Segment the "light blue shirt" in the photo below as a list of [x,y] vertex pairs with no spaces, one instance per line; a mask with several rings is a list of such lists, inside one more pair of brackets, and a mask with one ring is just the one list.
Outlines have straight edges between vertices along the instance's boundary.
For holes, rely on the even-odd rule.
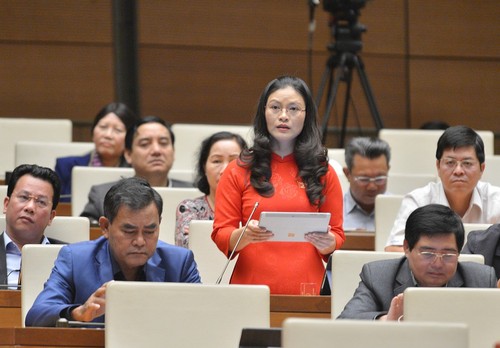
[[346,190],[348,191],[344,194],[343,205],[343,227],[344,231],[364,230],[365,231],[375,231],[375,215],[374,211],[370,213],[363,210],[356,202],[352,196],[350,190]]
[[[4,230],[4,241],[6,253],[7,280],[8,286],[9,284],[9,289],[17,289],[18,285],[18,281],[21,267],[21,251],[15,243],[11,239],[9,235]],[[41,244],[50,244],[49,240],[44,236]]]

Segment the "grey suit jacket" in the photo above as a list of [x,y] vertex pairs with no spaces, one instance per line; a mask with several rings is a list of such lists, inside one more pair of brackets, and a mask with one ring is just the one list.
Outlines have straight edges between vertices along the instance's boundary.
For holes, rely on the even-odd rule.
[[496,276],[500,279],[500,224],[494,224],[484,231],[481,230],[477,231],[471,231],[468,235],[467,242],[462,251],[462,253],[471,254],[480,254],[484,256],[486,265],[493,266],[496,272]]
[[[405,258],[376,261],[365,264],[360,275],[361,279],[352,299],[348,302],[338,319],[365,319],[372,320],[388,312],[392,298],[397,295],[404,292],[406,288],[415,286],[406,256]],[[448,283],[448,287],[467,287],[496,288],[496,278],[494,270],[492,267],[471,262],[462,262],[458,264],[457,270],[454,276]]]
[[[79,216],[88,217],[90,220],[91,224],[97,224],[100,217],[104,215],[103,207],[105,195],[112,186],[119,181],[115,181],[102,184],[92,186],[88,196],[88,201],[83,211]],[[193,187],[193,183],[172,179],[168,179],[172,182],[172,187]]]
[[[4,238],[4,235],[5,231],[0,234],[0,285],[6,285],[7,283],[7,273],[6,254]],[[49,242],[52,244],[65,244],[67,243],[52,238],[48,238]]]

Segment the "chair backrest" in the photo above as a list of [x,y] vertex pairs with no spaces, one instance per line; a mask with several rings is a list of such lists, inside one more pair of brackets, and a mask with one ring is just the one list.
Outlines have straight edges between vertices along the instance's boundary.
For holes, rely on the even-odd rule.
[[26,140],[33,141],[50,142],[57,141],[70,143],[72,140],[72,122],[68,119],[46,119],[24,118],[0,118],[0,149],[2,149],[0,156],[0,178],[3,179],[6,171],[12,171],[15,167],[15,144],[20,141]]
[[399,195],[403,195],[408,193],[413,190],[424,186],[431,182],[435,182],[438,180],[437,175],[433,174],[415,174],[399,173],[392,174],[390,171],[389,174],[387,184],[387,192],[391,194]]
[[[190,224],[189,229],[189,249],[193,251],[198,270],[204,284],[215,284],[220,275],[221,275],[228,260],[226,256],[221,252],[211,238],[212,229],[213,227],[213,221],[192,220]],[[221,283],[224,284],[228,284],[234,268],[237,257],[230,261],[227,268],[224,273]]]
[[480,348],[489,348],[494,347],[496,343],[500,341],[500,289],[463,288],[407,288],[404,293],[404,322],[420,322],[424,321],[466,323],[469,328],[469,347]]
[[204,195],[203,193],[196,188],[165,187],[153,187],[159,193],[163,200],[162,220],[160,226],[160,234],[159,239],[170,244],[175,244],[176,209],[180,202],[185,199],[192,199]]
[[[56,239],[68,243],[74,243],[82,241],[88,241],[90,238],[90,223],[88,218],[81,217],[56,216],[50,225],[44,231],[45,236]],[[4,215],[0,217],[0,231],[4,231],[6,223],[5,217]]]
[[177,155],[172,169],[187,169],[192,170],[196,168],[197,153],[201,144],[204,139],[217,132],[223,131],[227,131],[241,135],[246,141],[249,146],[253,143],[253,130],[251,126],[247,125],[236,125],[220,124],[216,125],[204,124],[188,124],[176,123],[172,125],[172,130],[175,135],[175,149]]
[[343,171],[341,164],[340,164],[334,159],[330,159],[328,163],[332,166],[336,173],[339,179],[342,190],[342,193],[345,194],[349,188],[349,183]]
[[338,250],[332,254],[331,274],[332,282],[331,286],[332,292],[332,307],[331,311],[333,320],[338,317],[347,303],[352,297],[360,281],[359,275],[364,264],[373,261],[401,257],[405,254],[401,252],[354,251]]
[[345,149],[343,148],[328,148],[328,154],[329,160],[334,160],[338,163],[339,163],[341,167],[346,167],[345,156]]
[[270,294],[268,286],[250,285],[216,285],[173,283],[129,282],[113,282],[108,285],[106,293],[105,344],[106,348],[167,347],[179,347],[232,348],[237,347],[243,327],[270,328]]
[[492,224],[471,223],[463,223],[465,234],[464,242],[464,246],[467,241],[468,234],[472,231],[480,230],[484,230],[488,229],[491,225]]
[[[369,262],[380,260],[398,258],[402,257],[405,253],[401,252],[365,251],[357,251],[337,250],[332,254],[331,275],[332,282],[331,286],[332,292],[332,318],[334,319],[338,317],[347,303],[352,297],[360,281],[360,275],[363,265]],[[462,254],[458,257],[460,262],[467,261],[484,264],[484,256],[476,254]]]
[[289,318],[284,321],[282,332],[282,348],[307,348],[311,347],[320,348],[382,347],[387,348],[418,348],[422,347],[431,348],[453,347],[467,348],[468,330],[467,326],[463,324],[443,323],[417,323],[356,320],[333,320],[321,319]]
[[485,182],[489,182],[491,184],[496,186],[500,186],[500,155],[487,155],[485,159],[485,164],[486,166],[482,176],[481,180]]
[[93,142],[52,142],[30,141],[20,141],[15,144],[15,166],[22,164],[35,164],[55,169],[56,159],[60,157],[83,155],[93,150],[95,146]]
[[195,170],[193,169],[171,169],[168,174],[169,179],[174,179],[189,182],[194,182],[195,176]]
[[82,212],[88,200],[88,195],[92,186],[95,185],[116,181],[122,178],[134,176],[135,172],[133,168],[101,167],[84,167],[77,166],[72,168],[72,189],[71,206],[72,216],[79,216]]
[[26,245],[22,248],[22,276],[21,299],[22,325],[24,328],[26,315],[38,295],[43,289],[44,284],[49,277],[55,261],[59,252],[63,245],[49,245],[32,244]]
[[389,236],[404,196],[402,195],[377,195],[375,201],[375,251],[384,251],[385,245]]
[[[444,131],[442,130],[401,129],[390,129],[384,128],[379,131],[379,138],[385,140],[391,146],[391,173],[431,174],[436,175],[436,160],[435,156],[438,139]],[[484,143],[486,155],[494,155],[494,134],[490,131],[476,131],[481,137]]]
[[[7,190],[8,186],[6,185],[0,185],[0,197],[2,204],[4,199],[7,195]],[[1,210],[0,214],[3,214],[3,208],[2,211]]]

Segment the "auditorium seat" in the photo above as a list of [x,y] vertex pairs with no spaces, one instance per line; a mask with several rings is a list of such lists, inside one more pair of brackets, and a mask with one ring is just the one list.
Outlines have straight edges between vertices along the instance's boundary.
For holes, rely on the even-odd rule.
[[481,181],[487,182],[491,184],[496,186],[500,186],[500,155],[487,155],[485,159],[485,169],[482,176]]
[[237,347],[243,327],[270,328],[270,292],[268,286],[256,285],[217,285],[174,283],[132,282],[112,282],[107,286],[106,299],[106,320],[105,347],[110,348],[163,347],[176,347],[232,348]]
[[[196,263],[204,284],[215,284],[217,280],[223,271],[228,259],[218,248],[211,238],[211,236],[213,225],[213,221],[203,220],[194,220],[190,222],[189,231],[189,249],[193,251]],[[230,278],[235,265],[237,257],[230,261],[222,279],[221,283],[225,284],[229,283]]]
[[393,226],[395,220],[403,199],[403,195],[378,195],[375,199],[375,251],[384,251],[385,246]]
[[[74,243],[82,241],[88,241],[90,238],[90,224],[88,218],[80,217],[56,216],[50,225],[46,228],[44,233],[47,237],[56,239],[68,243]],[[4,231],[6,223],[5,219],[5,215],[0,216],[0,231]]]
[[[392,173],[429,174],[437,175],[436,162],[436,157],[435,157],[438,139],[444,131],[440,130],[404,129],[392,129],[384,128],[379,131],[379,138],[386,141],[391,146],[391,159],[390,164]],[[494,155],[494,135],[492,131],[476,131],[481,137],[484,143],[485,151],[486,155]]]
[[68,119],[49,119],[27,118],[1,118],[0,120],[0,149],[2,149],[0,156],[0,179],[4,179],[6,171],[12,171],[15,167],[15,144],[20,141],[63,142],[72,142],[72,122]]
[[204,195],[203,193],[196,188],[166,187],[153,187],[159,193],[163,200],[162,220],[160,226],[160,237],[159,239],[170,244],[175,244],[175,236],[176,214],[177,207],[180,202],[185,199],[192,199]]
[[35,164],[53,169],[55,169],[56,159],[60,157],[73,156],[77,156],[86,154],[93,150],[95,146],[93,142],[51,142],[29,141],[18,141],[15,146],[15,165],[16,167],[22,164]]
[[85,167],[75,166],[72,171],[72,191],[71,204],[72,216],[79,216],[82,212],[88,200],[88,195],[92,186],[115,181],[125,177],[131,177],[135,175],[134,168],[102,167]]
[[25,317],[38,295],[43,289],[44,284],[49,277],[55,261],[59,252],[63,245],[50,245],[30,244],[24,246],[22,250],[22,276],[21,299],[22,325],[24,328],[25,324]]
[[469,347],[478,348],[490,348],[495,346],[495,343],[500,341],[500,290],[495,288],[486,289],[482,288],[416,288],[407,288],[404,293],[404,322],[427,322],[431,321],[435,323],[451,322],[467,324],[469,328]]
[[251,145],[253,138],[253,131],[250,125],[209,124],[208,124],[173,123],[172,130],[175,136],[175,147],[176,157],[172,169],[189,170],[194,170],[196,167],[197,155],[202,142],[206,138],[217,132],[223,131],[227,131],[241,135],[246,141],[248,145]]
[[282,348],[328,348],[332,347],[339,348],[364,347],[405,348],[441,348],[446,347],[467,348],[468,330],[467,325],[454,323],[417,323],[357,320],[336,320],[320,319],[290,318],[285,320],[282,331]]

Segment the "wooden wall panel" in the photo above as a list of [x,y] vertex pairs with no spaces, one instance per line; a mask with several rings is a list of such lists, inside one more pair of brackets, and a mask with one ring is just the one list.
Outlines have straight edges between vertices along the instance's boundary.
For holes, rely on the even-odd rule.
[[409,0],[410,53],[413,55],[448,56],[473,57],[491,57],[500,58],[500,2],[496,0]]
[[[216,123],[229,123],[238,124],[251,122],[257,101],[265,85],[272,79],[283,74],[290,74],[299,76],[306,80],[306,55],[302,53],[250,51],[242,50],[199,50],[176,48],[165,49],[157,48],[141,48],[141,93],[143,105],[143,114],[156,114],[173,122]],[[406,111],[404,62],[402,58],[368,57],[365,61],[367,74],[380,111],[388,126],[404,127],[404,115]],[[353,97],[363,126],[373,127],[373,123],[361,90],[357,72],[355,72],[353,83]],[[313,93],[318,93],[320,79],[327,56],[315,56],[314,76],[313,85]],[[336,96],[341,106],[344,99],[345,92],[341,89]],[[326,101],[325,94],[322,100],[322,107]],[[336,126],[333,117],[331,125]]]
[[141,70],[141,92],[143,107],[143,114],[156,114],[173,122],[224,123],[250,123],[257,100],[264,86],[274,77],[284,74],[292,74],[304,77],[306,58],[305,54],[284,52],[271,52],[244,50],[219,50],[171,48],[142,48],[140,60]]
[[7,117],[11,116],[45,118],[70,118],[75,121],[92,120],[100,107],[114,99],[111,50],[109,47],[46,45],[0,44],[0,75],[2,79],[0,86],[0,95],[1,115]]
[[[144,44],[194,46],[295,50],[307,50],[309,11],[306,1],[296,1],[282,0],[268,1],[264,0],[223,2],[212,0],[202,0],[188,6],[183,3],[160,0],[141,0],[139,4],[139,41]],[[403,0],[378,0],[370,3],[360,11],[360,22],[368,26],[368,32],[362,36],[366,45],[365,52],[404,53],[404,29]],[[327,24],[328,13],[320,5],[315,9],[316,29],[314,36],[314,50],[323,51],[331,40],[331,33]]]
[[410,63],[411,101],[412,126],[418,126],[422,120],[441,119],[453,125],[464,124],[477,129],[490,129],[496,132],[500,132],[500,126],[498,122],[500,114],[499,88],[500,74],[499,64],[495,62],[481,61],[441,60],[412,59]]
[[46,41],[92,43],[110,43],[112,39],[112,24],[111,1],[89,0],[68,1],[64,0],[0,0],[0,40],[15,41]]

